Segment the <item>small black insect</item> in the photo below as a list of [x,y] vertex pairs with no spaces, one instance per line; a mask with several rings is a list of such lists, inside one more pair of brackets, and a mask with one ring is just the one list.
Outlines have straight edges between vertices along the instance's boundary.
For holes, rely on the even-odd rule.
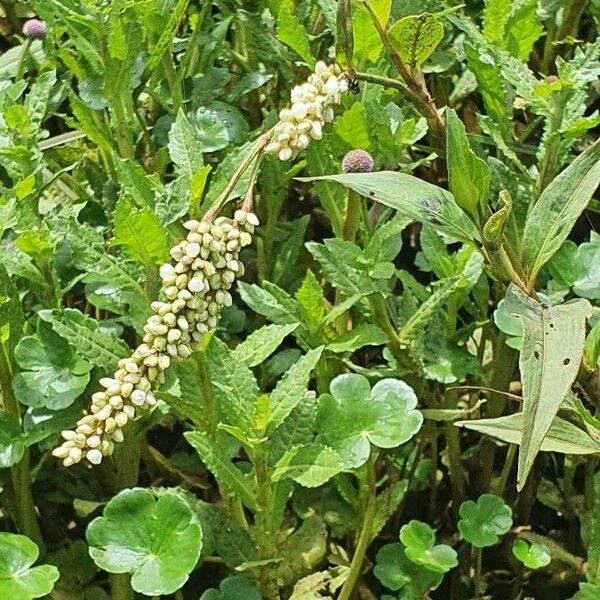
[[360,87],[359,82],[358,80],[353,78],[348,74],[345,75],[348,85],[348,91],[354,94],[358,94],[360,91]]

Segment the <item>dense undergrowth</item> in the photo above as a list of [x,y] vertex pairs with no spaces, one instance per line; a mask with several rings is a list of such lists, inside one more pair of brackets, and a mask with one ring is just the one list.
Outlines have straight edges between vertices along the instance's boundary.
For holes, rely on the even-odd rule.
[[491,598],[600,599],[600,361],[600,202],[594,197],[600,178],[598,0],[496,0],[455,2],[438,0],[213,0],[2,0],[0,15],[0,599],[129,600],[146,596],[193,600],[394,600]]

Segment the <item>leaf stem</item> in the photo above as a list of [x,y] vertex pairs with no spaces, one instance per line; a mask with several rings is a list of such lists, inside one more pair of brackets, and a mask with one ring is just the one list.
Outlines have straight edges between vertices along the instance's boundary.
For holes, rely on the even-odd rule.
[[[15,514],[13,518],[19,531],[26,535],[38,545],[41,554],[45,554],[45,545],[39,525],[32,494],[30,475],[30,459],[29,450],[26,449],[21,460],[10,468],[10,472],[12,491],[14,496]],[[20,424],[21,420],[21,414],[19,404],[13,393],[12,386],[13,373],[7,345],[0,341],[0,389],[4,411]]]
[[366,553],[371,537],[375,513],[376,487],[375,458],[372,450],[365,467],[365,472],[360,487],[360,499],[363,506],[363,512],[362,527],[356,545],[348,576],[342,587],[338,600],[350,600],[357,582],[361,574]]
[[31,47],[32,42],[32,38],[26,38],[21,51],[19,58],[16,74],[15,80],[17,82],[23,78],[24,72],[25,63],[27,55]]

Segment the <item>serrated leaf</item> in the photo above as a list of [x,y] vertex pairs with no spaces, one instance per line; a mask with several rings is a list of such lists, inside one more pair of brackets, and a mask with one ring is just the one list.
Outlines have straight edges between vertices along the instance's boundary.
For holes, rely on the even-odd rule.
[[361,323],[352,329],[343,333],[327,344],[326,349],[334,353],[353,352],[365,346],[372,345],[382,345],[388,343],[388,337],[383,331],[373,324],[365,323]]
[[115,229],[112,244],[124,246],[132,257],[146,265],[158,265],[168,261],[168,245],[165,230],[155,214],[148,208],[141,209],[136,211],[130,201],[126,198],[122,198],[117,205],[114,216],[114,223]]
[[278,348],[285,338],[297,328],[298,324],[281,325],[273,324],[262,327],[251,334],[242,342],[231,351],[231,358],[244,364],[248,367],[253,367],[259,365],[264,361]]
[[483,34],[488,42],[502,46],[505,39],[505,28],[510,14],[511,4],[511,0],[486,0],[483,15]]
[[316,487],[321,486],[344,469],[341,459],[335,451],[327,446],[319,443],[310,443],[291,447],[279,460],[272,471],[272,478],[275,482],[285,478],[290,478],[305,487]]
[[307,65],[314,68],[315,60],[311,53],[308,35],[304,27],[296,16],[294,10],[295,8],[293,0],[282,0],[279,4],[279,12],[277,18],[277,27],[276,34],[278,39],[297,53]]
[[305,395],[311,372],[315,367],[319,360],[324,347],[319,347],[310,351],[298,360],[284,375],[270,395],[269,408],[267,419],[267,429],[270,433],[282,424],[296,406],[301,402]]
[[414,69],[422,65],[433,52],[444,36],[444,28],[434,15],[427,13],[419,15],[413,15],[405,17],[393,24],[388,33],[394,48],[404,62]]
[[530,281],[534,282],[541,268],[555,253],[566,239],[576,221],[585,208],[600,183],[600,139],[581,154],[545,188],[529,214],[525,226],[523,237],[524,253],[528,268]]
[[426,223],[438,230],[463,241],[472,242],[479,239],[479,235],[474,224],[455,202],[451,194],[443,189],[412,176],[397,172],[383,171],[374,173],[353,173],[306,178],[300,178],[304,181],[334,181],[354,190],[365,197],[395,209],[414,220]]
[[179,173],[185,176],[188,181],[190,181],[199,168],[203,166],[203,147],[198,138],[197,134],[182,109],[180,109],[175,120],[170,129],[168,146],[170,158],[176,166]]
[[119,359],[129,355],[129,347],[121,341],[100,331],[98,322],[76,309],[66,308],[65,309],[45,310],[38,312],[39,317],[50,324],[56,333],[57,333],[69,343],[77,354],[85,358],[96,366],[107,371],[114,368]]

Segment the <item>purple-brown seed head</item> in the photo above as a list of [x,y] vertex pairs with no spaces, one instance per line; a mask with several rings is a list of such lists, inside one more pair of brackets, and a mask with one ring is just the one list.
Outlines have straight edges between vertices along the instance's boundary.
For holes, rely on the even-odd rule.
[[36,18],[32,18],[27,20],[23,25],[22,32],[25,37],[31,39],[40,39],[44,38],[47,32],[47,26],[45,22]]
[[363,173],[372,171],[374,164],[374,160],[370,154],[364,150],[356,149],[348,152],[344,157],[342,161],[342,168],[345,173]]

